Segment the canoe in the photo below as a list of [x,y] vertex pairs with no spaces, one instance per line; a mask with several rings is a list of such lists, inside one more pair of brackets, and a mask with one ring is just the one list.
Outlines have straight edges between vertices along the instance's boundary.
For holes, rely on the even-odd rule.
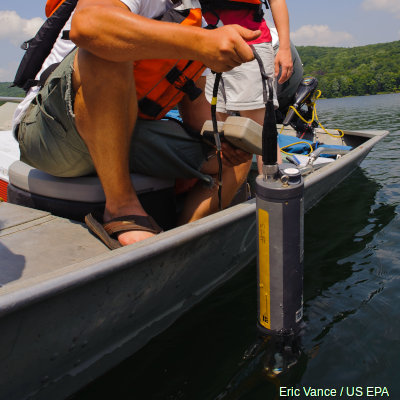
[[[81,187],[78,181],[50,177],[18,161],[10,155],[17,148],[8,129],[0,132],[0,180],[9,187],[9,202],[0,203],[0,337],[2,345],[0,352],[0,399],[62,399],[73,393],[141,348],[214,290],[244,268],[256,255],[256,239],[255,198],[248,199],[239,195],[235,204],[225,210],[190,224],[169,229],[156,237],[111,252],[89,233],[82,223],[74,219],[60,217],[49,211],[32,208],[25,206],[50,197],[50,193],[59,193],[60,186]],[[373,147],[387,135],[388,131],[344,131],[343,138],[335,138],[316,128],[317,140],[327,145],[351,146],[353,150],[333,159],[320,160],[310,167],[307,156],[298,156],[305,181],[305,209],[309,210],[357,168]],[[168,204],[173,188],[173,182],[140,176],[132,178],[144,181],[141,200],[157,209],[160,204]],[[94,195],[89,206],[101,201],[103,195],[97,179],[92,177],[83,184]],[[78,197],[71,203],[64,199],[59,198],[49,205],[64,204],[67,212],[71,204],[82,203]],[[295,139],[297,133],[289,127],[285,127],[282,133]],[[29,190],[37,190],[36,199]]]

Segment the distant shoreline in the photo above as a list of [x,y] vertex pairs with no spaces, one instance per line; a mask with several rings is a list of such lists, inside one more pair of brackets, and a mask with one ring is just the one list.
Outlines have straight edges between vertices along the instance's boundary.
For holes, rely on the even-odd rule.
[[356,95],[351,95],[336,97],[328,97],[320,96],[318,100],[338,99],[344,98],[361,97],[376,96],[385,95],[396,94],[400,94],[400,91],[395,91],[397,92],[384,92],[372,94]]
[[[346,98],[359,97],[363,97],[381,95],[396,94],[400,94],[400,90],[396,92],[378,93],[374,94],[354,95],[343,96],[337,97],[326,97],[322,96],[318,99],[321,100],[328,100]],[[11,97],[19,97],[23,98],[25,96],[6,96],[0,92],[0,96]],[[1,101],[0,101],[0,106],[1,106],[6,103]],[[2,83],[1,81],[0,84]]]
[[[360,95],[355,94],[355,95],[350,94],[345,96],[328,97],[324,96],[324,92],[319,100],[324,99],[340,98],[357,97],[376,95],[396,94],[400,94],[400,88],[399,90],[391,92],[382,92],[376,93],[370,94],[372,93],[367,93]],[[17,92],[12,94],[8,91],[2,91],[1,85],[9,85],[12,83],[8,82],[0,82],[0,96],[9,97],[21,97],[21,98],[25,97],[25,92],[21,93],[23,94]],[[0,102],[0,105],[4,104],[4,102]]]

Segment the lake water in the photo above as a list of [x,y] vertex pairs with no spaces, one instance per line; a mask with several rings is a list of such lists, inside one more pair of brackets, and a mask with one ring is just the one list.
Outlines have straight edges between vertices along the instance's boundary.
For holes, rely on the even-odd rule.
[[[259,337],[256,327],[256,264],[253,260],[246,269],[179,320],[167,331],[153,340],[139,352],[74,396],[73,400],[132,399],[204,400],[211,399],[240,399],[263,400],[283,398],[307,398],[303,391],[309,387],[334,389],[338,391],[332,398],[338,397],[343,387],[342,398],[385,398],[400,399],[400,122],[400,94],[320,100],[317,104],[319,118],[326,127],[356,129],[387,129],[392,133],[376,146],[357,171],[305,216],[304,329],[301,338],[302,353],[297,363],[286,373],[273,377],[263,368],[276,352],[276,345],[267,341],[257,354],[250,352]],[[301,397],[290,396],[290,390],[279,393],[279,387],[300,389]],[[325,399],[329,397],[321,395],[313,398]]]

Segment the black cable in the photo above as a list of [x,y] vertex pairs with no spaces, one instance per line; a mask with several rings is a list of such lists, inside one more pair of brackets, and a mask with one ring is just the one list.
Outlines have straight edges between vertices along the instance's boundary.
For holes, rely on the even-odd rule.
[[[260,57],[252,45],[251,47],[255,58],[258,62],[262,78],[263,92],[264,101],[266,110],[265,111],[264,121],[262,133],[262,159],[264,165],[275,165],[277,162],[277,147],[278,133],[276,125],[275,109],[273,102],[273,90],[272,79],[268,77],[265,71],[263,63]],[[268,93],[267,90],[267,83],[268,85]]]
[[222,157],[221,144],[216,114],[216,107],[218,94],[218,90],[221,79],[222,73],[216,73],[214,85],[213,90],[213,95],[211,103],[211,112],[213,127],[215,143],[217,151],[216,151],[218,163],[218,192],[219,210],[222,210]]

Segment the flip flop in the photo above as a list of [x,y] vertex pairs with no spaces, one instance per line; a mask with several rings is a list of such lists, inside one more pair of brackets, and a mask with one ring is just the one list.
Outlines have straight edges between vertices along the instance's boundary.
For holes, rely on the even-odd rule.
[[115,218],[105,223],[103,221],[103,211],[95,211],[85,216],[85,222],[89,230],[96,236],[106,245],[112,250],[123,247],[117,239],[119,233],[130,231],[145,231],[157,234],[162,232],[162,230],[151,216],[128,215]]

